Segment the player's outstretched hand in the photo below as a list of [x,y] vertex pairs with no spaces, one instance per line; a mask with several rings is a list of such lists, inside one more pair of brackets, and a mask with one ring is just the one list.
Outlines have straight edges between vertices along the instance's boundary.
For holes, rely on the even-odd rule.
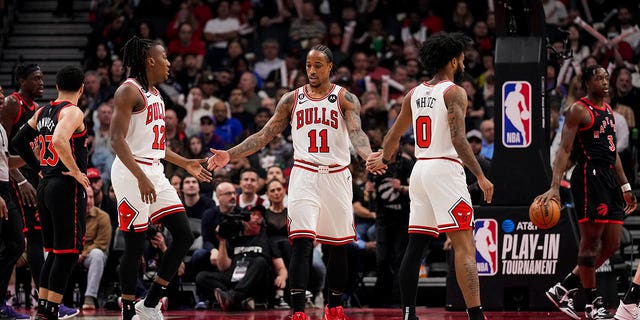
[[73,171],[63,172],[63,174],[73,177],[76,181],[86,188],[87,188],[91,187],[90,182],[86,175],[87,174],[85,174],[78,170],[79,171]]
[[492,183],[485,177],[483,177],[478,179],[478,184],[480,188],[483,192],[485,202],[487,203],[491,203],[494,191],[494,187]]
[[212,173],[207,170],[202,166],[209,160],[206,158],[202,159],[189,159],[184,169],[191,175],[200,181],[205,182],[210,182],[212,178]]
[[144,203],[151,204],[156,202],[157,196],[155,189],[151,181],[150,181],[146,175],[139,179],[138,180],[138,185],[141,196],[141,199]]
[[227,164],[230,160],[230,156],[228,152],[223,150],[218,150],[211,148],[210,151],[213,155],[208,159],[208,163],[207,168],[210,171],[226,166]]
[[629,214],[635,211],[637,207],[637,201],[634,193],[630,190],[630,191],[623,192],[623,194],[625,202],[625,206],[624,210],[625,214]]
[[553,200],[557,202],[558,203],[560,203],[559,189],[553,187],[541,195],[537,196],[533,201],[539,204],[546,204],[548,201]]
[[376,175],[380,175],[385,173],[387,168],[387,165],[382,162],[383,156],[383,152],[384,151],[380,150],[379,151],[373,152],[370,154],[366,161],[366,169],[370,172]]

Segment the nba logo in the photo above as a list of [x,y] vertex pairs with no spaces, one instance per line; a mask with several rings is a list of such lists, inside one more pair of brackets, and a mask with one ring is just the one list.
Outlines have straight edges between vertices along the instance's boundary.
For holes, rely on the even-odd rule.
[[531,84],[526,81],[506,81],[502,87],[502,101],[503,110],[502,121],[502,142],[505,147],[510,148],[523,148],[528,147],[531,143]]
[[476,249],[476,259],[478,275],[483,276],[492,276],[497,273],[498,265],[498,222],[494,219],[477,219],[475,222],[474,237]]

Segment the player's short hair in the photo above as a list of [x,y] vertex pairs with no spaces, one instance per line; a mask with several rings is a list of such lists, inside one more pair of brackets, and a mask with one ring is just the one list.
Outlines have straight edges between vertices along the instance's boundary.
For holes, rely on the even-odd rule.
[[593,78],[596,74],[598,69],[602,69],[607,70],[605,68],[598,64],[594,64],[587,67],[582,70],[582,82],[583,88],[587,89],[586,88],[586,83],[587,83],[593,79]]
[[70,92],[75,92],[79,91],[82,86],[84,82],[85,75],[83,70],[78,67],[74,66],[64,66],[56,75],[56,84],[59,91]]
[[24,80],[28,78],[28,76],[37,71],[41,70],[40,66],[37,64],[28,64],[26,65],[20,65],[16,67],[15,72],[15,76],[16,80]]
[[462,33],[445,33],[429,37],[419,49],[419,61],[429,74],[435,74],[449,63],[453,59],[459,56],[463,53],[468,46],[471,40]]

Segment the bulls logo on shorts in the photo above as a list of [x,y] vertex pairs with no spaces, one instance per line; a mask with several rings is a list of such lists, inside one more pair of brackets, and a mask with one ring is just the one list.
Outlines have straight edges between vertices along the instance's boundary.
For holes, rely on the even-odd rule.
[[475,222],[474,237],[476,249],[476,259],[478,275],[483,276],[492,276],[496,274],[498,269],[498,222],[494,219],[477,219]]
[[503,84],[502,91],[503,114],[502,117],[502,142],[505,147],[510,148],[527,148],[531,143],[532,137],[531,114],[531,84],[526,81],[508,81]]

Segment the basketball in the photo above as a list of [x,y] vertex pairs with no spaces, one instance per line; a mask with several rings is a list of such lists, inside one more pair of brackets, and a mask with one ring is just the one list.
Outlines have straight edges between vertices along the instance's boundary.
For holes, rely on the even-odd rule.
[[554,200],[551,200],[541,205],[534,201],[531,205],[529,209],[529,215],[530,219],[538,228],[543,229],[549,229],[553,227],[558,223],[560,216],[560,206],[558,202]]

